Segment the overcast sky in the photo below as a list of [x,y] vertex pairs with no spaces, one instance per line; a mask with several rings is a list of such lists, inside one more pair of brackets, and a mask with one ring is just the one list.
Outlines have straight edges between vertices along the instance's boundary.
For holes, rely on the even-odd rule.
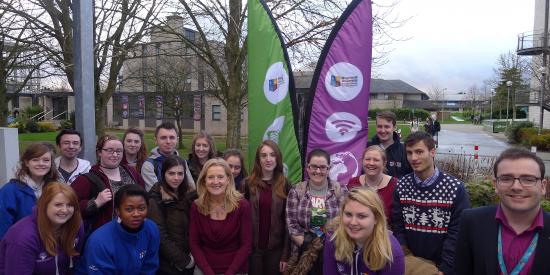
[[457,1],[435,0],[401,0],[396,10],[403,18],[412,16],[409,22],[403,27],[395,31],[398,37],[411,37],[408,41],[400,42],[395,42],[392,46],[395,50],[389,54],[389,63],[383,66],[379,71],[379,77],[386,79],[401,79],[426,93],[433,84],[445,89],[451,93],[455,93],[466,90],[474,84],[481,88],[484,80],[493,77],[497,59],[500,54],[516,50],[518,34],[533,30],[535,0],[467,0]]

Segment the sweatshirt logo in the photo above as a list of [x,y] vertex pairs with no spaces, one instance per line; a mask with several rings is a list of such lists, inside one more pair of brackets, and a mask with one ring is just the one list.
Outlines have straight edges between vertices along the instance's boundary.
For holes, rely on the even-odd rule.
[[38,256],[38,258],[36,260],[37,263],[45,262],[51,259],[52,258],[47,256],[49,255],[45,252],[41,252]]
[[145,257],[146,251],[147,250],[142,250],[144,251],[141,251],[139,255],[140,259],[143,259]]

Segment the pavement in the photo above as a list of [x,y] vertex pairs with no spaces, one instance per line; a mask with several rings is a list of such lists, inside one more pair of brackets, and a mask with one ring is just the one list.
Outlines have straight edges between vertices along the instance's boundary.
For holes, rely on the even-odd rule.
[[[441,127],[442,128],[439,134],[439,145],[437,151],[438,154],[475,154],[475,145],[478,145],[478,156],[498,156],[501,152],[510,147],[515,146],[514,144],[509,144],[504,133],[491,133],[483,130],[482,125],[464,124],[442,124]],[[543,159],[546,167],[546,176],[550,175],[550,152],[541,152],[537,151],[536,154]]]

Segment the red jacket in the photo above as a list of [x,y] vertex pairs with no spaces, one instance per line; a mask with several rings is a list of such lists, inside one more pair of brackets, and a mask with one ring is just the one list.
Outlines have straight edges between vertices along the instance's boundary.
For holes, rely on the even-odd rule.
[[[96,198],[99,192],[93,192],[92,183],[84,173],[75,179],[71,186],[74,190],[79,200],[80,209],[83,219],[87,219],[93,217],[94,215],[95,219],[92,229],[94,230],[113,219],[114,193],[112,200],[101,207],[94,213],[88,213],[88,205],[89,201]],[[133,180],[136,183],[143,187],[144,187],[144,181],[140,174],[132,167],[121,163],[119,167],[126,170]],[[95,172],[103,181],[105,188],[108,188],[112,191],[109,179],[101,170],[99,165],[97,164],[90,169],[90,172]]]

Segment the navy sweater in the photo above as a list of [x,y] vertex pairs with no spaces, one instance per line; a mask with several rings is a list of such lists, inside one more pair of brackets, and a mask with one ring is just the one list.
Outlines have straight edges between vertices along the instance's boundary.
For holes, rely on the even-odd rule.
[[392,222],[394,233],[401,244],[407,246],[415,256],[421,257],[435,262],[439,269],[446,274],[452,274],[453,261],[455,246],[458,234],[460,216],[462,211],[470,207],[469,198],[462,182],[452,176],[441,171],[439,177],[432,185],[425,187],[420,187],[415,181],[412,173],[399,180],[393,197]]

